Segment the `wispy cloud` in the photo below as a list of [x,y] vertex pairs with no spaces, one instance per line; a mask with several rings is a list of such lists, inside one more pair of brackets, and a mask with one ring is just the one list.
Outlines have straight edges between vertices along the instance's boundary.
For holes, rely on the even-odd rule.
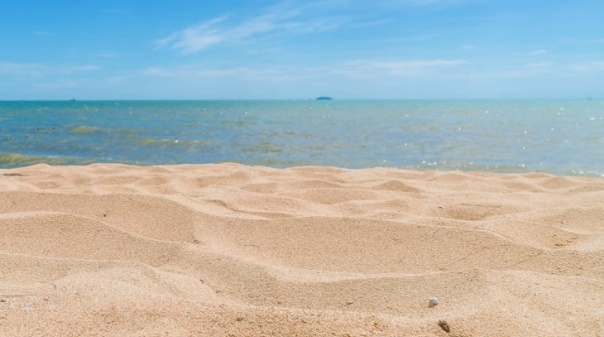
[[398,8],[403,7],[446,7],[450,6],[476,2],[481,0],[386,0],[388,1],[379,2],[379,6],[380,5],[393,8],[398,7]]
[[586,61],[588,62],[576,63],[569,66],[569,69],[575,73],[583,75],[597,75],[601,76],[600,73],[604,73],[604,61]]
[[53,36],[55,36],[55,34],[50,32],[44,31],[34,31],[33,33],[34,35],[50,37]]
[[264,36],[276,32],[284,32],[306,34],[334,29],[342,25],[346,20],[342,18],[326,17],[304,17],[302,14],[312,7],[317,5],[313,3],[295,7],[285,3],[264,10],[262,14],[237,21],[229,16],[221,16],[186,28],[167,37],[155,41],[156,47],[170,47],[178,50],[184,54],[190,54],[198,52],[215,45],[241,42],[254,37]]
[[434,60],[414,60],[392,61],[361,60],[357,61],[351,61],[344,64],[344,66],[336,70],[347,77],[362,78],[373,78],[380,76],[410,77],[423,75],[461,66],[467,61],[463,60],[446,60],[436,59]]
[[117,52],[105,50],[106,51],[100,51],[93,55],[96,56],[94,57],[109,59],[115,59],[123,57],[118,53]]
[[588,45],[599,44],[604,44],[604,38],[567,38],[565,39],[561,39],[560,41],[562,42],[574,44]]
[[528,53],[531,55],[543,55],[548,53],[548,50],[544,49],[536,49],[538,50],[534,50]]
[[389,2],[402,5],[413,6],[426,6],[438,4],[444,4],[457,3],[463,1],[461,0],[392,0]]
[[464,64],[465,60],[428,60],[390,61],[359,60],[343,62],[338,64],[324,65],[315,67],[284,65],[270,65],[250,67],[215,68],[210,65],[183,65],[175,67],[151,67],[144,70],[142,75],[152,77],[159,77],[176,80],[195,80],[206,81],[210,79],[225,79],[250,80],[263,82],[272,81],[298,81],[304,79],[324,80],[330,78],[339,78],[343,77],[356,80],[380,80],[386,77],[409,78],[430,75],[437,75],[448,69],[457,68]]
[[66,75],[85,72],[95,71],[100,69],[100,67],[94,64],[78,65],[51,65],[35,63],[24,63],[4,62],[0,62],[0,75],[27,76],[31,77],[34,76],[61,75]]
[[479,72],[473,75],[479,78],[512,79],[541,79],[564,78],[593,77],[601,77],[604,73],[604,61],[600,60],[593,60],[580,62],[562,63],[547,61],[504,66],[500,65],[497,69]]
[[229,32],[219,28],[218,26],[224,19],[222,16],[200,24],[189,27],[179,32],[173,34],[165,38],[155,41],[155,44],[159,47],[168,46],[181,50],[182,53],[187,54],[193,53],[206,48],[210,46],[221,42],[228,38]]
[[493,78],[508,79],[515,79],[532,78],[553,75],[561,68],[554,63],[550,62],[537,62],[535,63],[529,63],[502,69],[487,72],[482,74],[482,76]]
[[259,67],[243,67],[221,68],[214,68],[210,66],[196,65],[183,65],[176,67],[150,67],[143,70],[142,75],[148,77],[159,77],[168,79],[185,80],[191,80],[226,79],[248,80],[261,81],[282,80],[290,78],[287,71],[275,66]]
[[383,25],[391,23],[394,20],[390,19],[379,19],[381,20],[376,20],[360,22],[355,24],[354,25],[355,28],[361,28],[374,27]]
[[91,76],[97,77],[101,72],[101,68],[93,64],[74,65],[58,64],[34,63],[24,63],[0,61],[0,83],[2,83],[2,96],[11,92],[18,97],[29,97],[33,99],[39,99],[42,97],[52,97],[56,98],[63,97],[69,97],[75,92],[84,88],[95,81],[91,81]]

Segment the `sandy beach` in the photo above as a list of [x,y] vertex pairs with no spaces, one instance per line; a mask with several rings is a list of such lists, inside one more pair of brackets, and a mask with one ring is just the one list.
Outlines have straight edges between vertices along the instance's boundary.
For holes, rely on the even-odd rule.
[[[95,164],[86,166],[35,166],[0,170],[0,336],[482,336],[604,336],[604,179],[555,176],[541,173],[505,174],[463,172],[422,172],[380,168],[351,170],[329,167],[302,167],[279,169],[229,164],[161,166],[134,166],[111,164]],[[428,305],[431,297],[437,298],[438,305]]]

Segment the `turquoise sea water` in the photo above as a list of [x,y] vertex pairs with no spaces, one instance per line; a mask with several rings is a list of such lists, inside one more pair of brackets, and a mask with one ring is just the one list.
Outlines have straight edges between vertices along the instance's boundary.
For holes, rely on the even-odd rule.
[[560,174],[604,176],[604,100],[460,100],[448,101],[344,100],[324,101],[300,100],[296,101],[20,101],[0,102],[0,168],[11,168],[39,163],[60,164],[85,164],[95,162],[111,162],[146,165],[153,164],[208,163],[228,162],[279,167],[306,165],[326,165],[350,168],[393,167],[424,170],[463,170],[505,172],[539,171]]

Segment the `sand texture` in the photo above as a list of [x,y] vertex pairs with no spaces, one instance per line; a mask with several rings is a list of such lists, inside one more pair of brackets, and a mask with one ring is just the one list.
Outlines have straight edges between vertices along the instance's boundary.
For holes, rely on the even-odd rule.
[[[56,166],[40,165],[0,171],[0,336],[492,336],[604,336],[604,179],[554,176],[538,173],[508,175],[459,172],[419,172],[389,169],[348,170],[328,167],[305,167],[278,169],[231,164],[164,166],[137,166],[96,164],[87,166]],[[429,307],[429,298],[438,298],[438,305]]]

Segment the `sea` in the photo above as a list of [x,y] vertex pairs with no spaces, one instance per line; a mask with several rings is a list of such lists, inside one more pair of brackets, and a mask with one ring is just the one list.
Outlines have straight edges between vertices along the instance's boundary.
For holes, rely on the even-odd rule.
[[579,100],[220,100],[178,101],[0,101],[0,168],[15,168],[41,163],[56,165],[83,165],[93,163],[119,163],[140,165],[173,164],[197,164],[231,162],[280,168],[307,165],[335,166],[354,169],[361,168],[386,167],[419,170],[456,170],[506,173],[543,172],[559,175],[579,175],[604,177],[604,100]]

